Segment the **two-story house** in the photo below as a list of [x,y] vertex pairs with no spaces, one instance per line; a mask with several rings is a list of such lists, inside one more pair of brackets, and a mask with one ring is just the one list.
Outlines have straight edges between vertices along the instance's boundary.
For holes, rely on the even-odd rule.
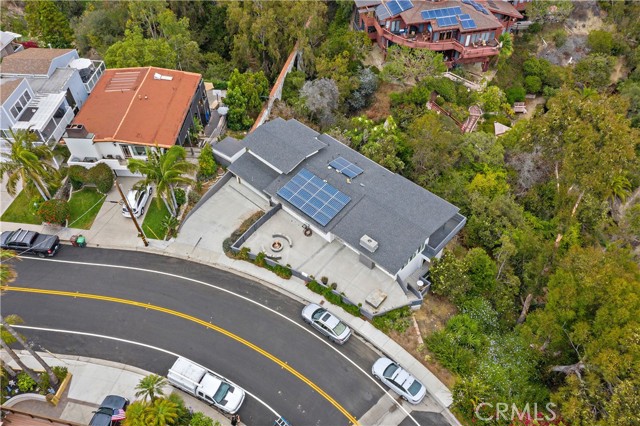
[[153,67],[108,69],[95,87],[85,104],[66,131],[63,139],[71,154],[68,164],[90,168],[99,163],[107,163],[118,176],[131,176],[126,164],[129,158],[146,158],[146,147],[164,149],[177,145],[184,145],[189,137],[189,131],[194,125],[195,117],[204,125],[210,120],[210,109],[201,74]]
[[415,48],[422,48],[443,53],[446,64],[450,67],[457,64],[480,62],[486,71],[491,58],[499,54],[500,45],[498,41],[499,36],[510,28],[522,16],[510,2],[499,0],[441,0],[431,1],[415,0],[355,0],[357,11],[354,23],[356,27],[367,32],[370,38],[384,50],[395,44]]
[[[3,58],[0,68],[0,130],[2,137],[11,140],[10,131],[30,129],[36,136],[38,141],[53,147],[58,143],[66,128],[86,100],[105,69],[103,62],[80,58],[75,49],[52,49],[32,48],[16,52]],[[8,144],[2,140],[2,150],[8,150]]]

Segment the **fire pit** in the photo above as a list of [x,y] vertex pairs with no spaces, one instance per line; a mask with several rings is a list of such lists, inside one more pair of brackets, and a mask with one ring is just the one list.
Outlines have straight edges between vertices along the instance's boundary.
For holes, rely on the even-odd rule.
[[271,250],[275,253],[277,253],[283,250],[284,246],[280,241],[276,240],[272,242],[271,246]]

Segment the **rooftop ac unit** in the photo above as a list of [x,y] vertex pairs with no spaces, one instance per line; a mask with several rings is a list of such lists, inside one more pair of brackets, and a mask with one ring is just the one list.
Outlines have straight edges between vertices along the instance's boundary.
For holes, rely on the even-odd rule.
[[360,241],[360,245],[367,250],[372,253],[376,251],[379,245],[378,242],[373,239],[367,235],[366,234],[361,237]]
[[163,75],[159,73],[154,73],[154,79],[157,80],[166,80],[171,81],[173,78],[173,76]]

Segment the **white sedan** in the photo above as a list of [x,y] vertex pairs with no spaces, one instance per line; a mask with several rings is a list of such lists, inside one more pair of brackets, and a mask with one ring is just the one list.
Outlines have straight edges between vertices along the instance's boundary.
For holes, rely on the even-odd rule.
[[426,389],[422,383],[401,367],[390,359],[382,357],[374,363],[372,370],[372,375],[381,381],[397,393],[411,404],[418,404],[422,401],[426,394]]
[[348,340],[351,335],[351,329],[346,325],[337,317],[317,304],[311,303],[302,309],[302,316],[304,321],[311,325],[334,342],[342,345]]
[[[152,191],[152,187],[148,185],[142,188],[130,190],[127,195],[127,201],[132,211],[134,216],[137,218],[144,214],[145,207],[151,197]],[[126,206],[123,205],[122,209],[122,213],[124,217],[131,217],[128,210]]]

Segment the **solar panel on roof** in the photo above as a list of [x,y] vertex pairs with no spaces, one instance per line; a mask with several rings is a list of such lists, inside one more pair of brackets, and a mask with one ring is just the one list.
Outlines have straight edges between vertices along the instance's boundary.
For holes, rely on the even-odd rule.
[[462,20],[466,20],[471,19],[470,15],[466,14],[461,14],[457,17],[462,21]]
[[392,16],[396,15],[402,12],[400,6],[397,1],[394,0],[387,3],[387,6]]
[[377,17],[381,20],[388,19],[391,15],[385,5],[386,4],[381,4],[375,9],[375,13]]
[[466,20],[461,20],[461,25],[463,29],[473,29],[477,28],[477,26],[474,20],[470,19]]
[[397,0],[401,10],[404,11],[408,10],[412,8],[413,8],[413,3],[409,0]]
[[444,17],[442,18],[438,18],[436,19],[439,27],[446,27],[450,26],[457,25],[457,21],[455,17]]
[[328,184],[306,169],[302,169],[299,173],[294,176],[290,181],[277,191],[278,195],[321,225],[325,226],[351,201],[350,197]]
[[364,170],[347,160],[342,157],[338,157],[329,163],[329,166],[340,172],[346,176],[352,179],[363,173]]

